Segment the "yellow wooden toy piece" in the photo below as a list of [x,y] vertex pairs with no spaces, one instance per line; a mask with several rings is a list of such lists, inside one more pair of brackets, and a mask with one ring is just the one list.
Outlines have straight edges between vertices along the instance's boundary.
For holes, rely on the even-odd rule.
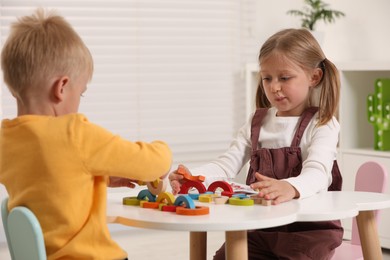
[[168,178],[166,178],[162,179],[164,180],[158,179],[152,182],[147,182],[146,184],[148,189],[153,195],[157,195],[165,191],[168,185]]
[[140,204],[140,200],[138,200],[136,196],[134,197],[124,197],[122,203],[123,201],[123,205],[139,206]]
[[163,192],[159,194],[158,195],[156,201],[157,202],[161,203],[164,202],[168,205],[173,205],[175,201],[175,198],[173,194],[169,192]]
[[216,195],[212,194],[200,194],[198,200],[200,201],[198,202],[202,202],[211,203],[213,201],[213,197]]
[[229,204],[233,205],[242,206],[250,206],[254,205],[254,200],[252,199],[242,199],[238,197],[232,197],[230,198],[229,199]]

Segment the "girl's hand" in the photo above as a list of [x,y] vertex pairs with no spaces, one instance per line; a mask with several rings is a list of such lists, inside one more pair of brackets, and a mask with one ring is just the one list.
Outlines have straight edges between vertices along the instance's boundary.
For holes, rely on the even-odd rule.
[[124,187],[135,188],[136,185],[134,183],[138,182],[135,180],[130,179],[121,177],[118,177],[110,176],[109,179],[108,187]]
[[[180,191],[182,183],[184,182],[184,177],[182,174],[178,174],[178,170],[175,170],[169,174],[169,178],[170,184],[172,188],[172,192],[175,196]],[[179,164],[178,169],[181,167],[185,168],[188,173],[190,173],[190,172],[184,165],[180,165]]]
[[274,205],[294,199],[299,197],[299,192],[289,183],[285,181],[272,178],[264,176],[257,172],[256,171],[255,176],[258,182],[254,183],[250,185],[252,189],[256,190],[256,189],[260,190],[259,192],[259,196],[268,200],[273,200]]

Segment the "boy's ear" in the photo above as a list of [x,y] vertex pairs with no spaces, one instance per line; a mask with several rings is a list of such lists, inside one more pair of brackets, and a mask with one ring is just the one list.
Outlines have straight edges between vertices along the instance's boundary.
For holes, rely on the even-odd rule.
[[58,78],[52,83],[51,90],[52,97],[53,97],[55,102],[58,103],[62,102],[64,100],[64,96],[66,89],[69,85],[69,77],[65,76],[63,76]]
[[320,82],[323,76],[323,72],[321,68],[315,68],[312,74],[311,79],[311,83],[310,87],[316,87]]

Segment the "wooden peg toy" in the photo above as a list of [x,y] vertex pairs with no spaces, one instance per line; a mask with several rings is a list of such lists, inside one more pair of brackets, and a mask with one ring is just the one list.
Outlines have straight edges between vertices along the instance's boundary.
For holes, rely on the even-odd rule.
[[251,195],[250,198],[253,199],[255,204],[262,204],[262,202],[263,198],[259,197],[258,196],[256,193],[255,195]]
[[228,196],[217,196],[213,198],[215,204],[226,204],[228,202],[229,198]]
[[175,198],[173,194],[169,192],[165,192],[158,194],[156,201],[157,202],[162,203],[166,203],[168,205],[173,205],[175,201]]
[[176,208],[179,206],[172,205],[160,204],[159,210],[160,209],[161,211],[170,212],[176,212]]
[[261,204],[261,205],[265,206],[269,206],[272,205],[273,200],[262,199]]
[[155,202],[145,201],[141,201],[140,204],[141,207],[144,208],[155,209],[159,209],[160,204],[161,204],[163,203]]
[[177,174],[178,174],[182,175],[185,180],[193,181],[197,181],[202,182],[205,180],[205,176],[200,175],[196,176],[193,176],[183,165],[179,165],[177,170]]
[[169,182],[168,178],[164,178],[163,180],[159,179],[156,180],[152,182],[147,182],[146,184],[148,189],[153,195],[157,195],[163,192],[165,192]]
[[197,207],[193,209],[181,207],[177,207],[176,210],[176,214],[183,215],[189,215],[193,216],[200,215],[205,215],[209,214],[209,209],[208,207],[196,206]]
[[142,200],[148,200],[150,202],[155,202],[156,200],[156,196],[149,191],[148,189],[143,189],[145,190],[141,190],[138,194],[137,199]]
[[138,197],[133,196],[135,197],[125,197],[122,199],[122,203],[123,205],[138,206],[140,205],[140,200],[136,198]]
[[233,193],[233,189],[230,184],[224,181],[216,181],[212,183],[211,183],[208,188],[207,191],[215,192],[218,188],[220,188],[225,192]]
[[206,192],[206,188],[202,183],[198,181],[193,181],[189,180],[185,182],[184,182],[181,187],[179,193],[180,194],[188,194],[189,189],[191,188],[195,188],[197,189],[199,194],[205,193]]
[[201,202],[211,203],[213,201],[213,197],[216,195],[212,194],[200,194],[198,200]]
[[195,204],[193,200],[192,200],[190,196],[186,195],[181,195],[177,197],[174,203],[174,205],[178,206],[182,206],[184,204],[186,208],[194,209],[195,208]]
[[233,205],[242,206],[250,206],[254,205],[254,200],[252,199],[242,199],[238,197],[232,197],[230,198],[229,199],[229,204]]

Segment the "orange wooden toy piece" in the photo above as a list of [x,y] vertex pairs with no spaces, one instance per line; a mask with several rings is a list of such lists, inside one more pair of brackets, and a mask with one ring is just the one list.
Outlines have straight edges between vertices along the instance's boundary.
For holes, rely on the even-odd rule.
[[182,165],[179,165],[177,171],[177,173],[183,176],[185,180],[193,181],[197,181],[202,182],[205,180],[205,176],[200,175],[198,176],[192,176],[190,172]]

